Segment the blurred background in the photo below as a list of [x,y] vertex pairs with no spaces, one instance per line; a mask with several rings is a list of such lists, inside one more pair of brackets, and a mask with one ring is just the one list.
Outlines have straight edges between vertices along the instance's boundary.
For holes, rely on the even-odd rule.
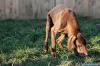
[[64,4],[67,6],[65,7],[69,7],[71,8],[79,15],[91,17],[96,18],[100,18],[100,0],[0,0],[0,19],[41,19],[46,17],[48,11],[54,7],[55,6],[60,4]]

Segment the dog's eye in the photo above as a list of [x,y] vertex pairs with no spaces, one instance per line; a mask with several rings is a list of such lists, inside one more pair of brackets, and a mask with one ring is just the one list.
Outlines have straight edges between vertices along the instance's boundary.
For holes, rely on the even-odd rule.
[[78,47],[82,47],[82,45],[78,45]]

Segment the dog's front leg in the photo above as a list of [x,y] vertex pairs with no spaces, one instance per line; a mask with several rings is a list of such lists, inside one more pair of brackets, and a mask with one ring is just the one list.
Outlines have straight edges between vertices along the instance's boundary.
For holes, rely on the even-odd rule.
[[61,35],[57,40],[58,46],[59,48],[63,48],[62,45],[62,43],[65,37],[65,34],[61,34]]

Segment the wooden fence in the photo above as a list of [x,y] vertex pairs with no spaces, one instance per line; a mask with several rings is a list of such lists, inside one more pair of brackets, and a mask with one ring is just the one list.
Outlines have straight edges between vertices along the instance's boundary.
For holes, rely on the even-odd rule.
[[0,19],[37,19],[37,18],[39,19],[46,18],[47,12],[55,6],[60,4],[64,4],[67,6],[65,7],[69,7],[71,8],[78,14],[83,16],[87,16],[96,18],[100,18],[100,0],[0,0]]

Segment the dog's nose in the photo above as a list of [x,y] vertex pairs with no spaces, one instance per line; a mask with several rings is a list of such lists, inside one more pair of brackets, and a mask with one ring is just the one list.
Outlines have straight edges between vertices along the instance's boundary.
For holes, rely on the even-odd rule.
[[89,56],[88,55],[88,53],[80,53],[79,55],[83,57]]

